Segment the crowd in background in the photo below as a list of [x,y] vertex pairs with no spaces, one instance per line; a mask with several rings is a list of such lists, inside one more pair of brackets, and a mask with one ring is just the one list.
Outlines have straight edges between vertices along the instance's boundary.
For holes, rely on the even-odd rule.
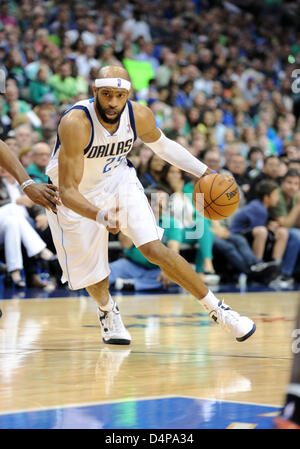
[[[168,0],[139,0],[73,1],[18,0],[1,2],[0,19],[0,136],[17,155],[31,177],[38,182],[47,182],[45,170],[55,143],[57,123],[62,113],[75,102],[93,96],[91,87],[99,68],[108,65],[124,65],[131,75],[134,89],[132,99],[146,104],[154,113],[157,123],[167,136],[177,141],[214,170],[233,173],[240,189],[241,202],[238,210],[230,220],[216,223],[205,219],[203,236],[187,243],[183,231],[176,238],[179,244],[192,243],[197,254],[190,259],[204,281],[217,283],[228,275],[244,273],[251,279],[255,270],[264,270],[263,262],[276,262],[277,276],[269,281],[281,286],[290,286],[297,279],[300,244],[300,84],[296,77],[300,61],[300,29],[297,23],[299,12],[298,2],[275,0],[250,1]],[[22,288],[22,281],[31,286],[46,287],[48,283],[40,276],[44,269],[59,285],[60,271],[45,213],[12,190],[13,181],[2,171],[0,182],[0,208],[14,202],[22,210],[22,214],[45,244],[47,252],[37,246],[35,250],[26,248],[25,240],[20,237],[23,261],[8,270],[15,285]],[[200,218],[189,200],[196,180],[165,163],[138,139],[129,156],[145,188],[168,193],[171,197],[168,209],[178,223],[182,215],[177,212],[184,209],[185,222],[179,223],[180,230],[191,230]],[[137,265],[144,263],[127,248],[122,255]],[[3,245],[2,259],[5,263],[5,230],[0,225],[0,241]],[[169,281],[158,275],[160,288]],[[25,282],[19,277],[24,267]],[[248,219],[254,210],[255,221]]]

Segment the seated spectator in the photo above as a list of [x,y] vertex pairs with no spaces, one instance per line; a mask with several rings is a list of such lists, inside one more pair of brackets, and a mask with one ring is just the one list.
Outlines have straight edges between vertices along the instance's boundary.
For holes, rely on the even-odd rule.
[[275,222],[268,222],[268,208],[277,204],[279,194],[278,189],[278,185],[272,181],[261,181],[257,186],[256,198],[237,212],[233,217],[229,230],[233,233],[237,233],[245,236],[251,246],[255,256],[260,260],[265,260],[268,258],[277,262],[280,268],[284,254],[286,249],[289,235],[285,227],[276,225]]
[[81,54],[76,58],[76,62],[79,75],[85,77],[83,78],[88,79],[88,77],[92,68],[100,69],[100,64],[95,57],[95,47],[91,45],[86,45],[88,46],[85,46],[83,54]]
[[246,195],[249,190],[250,186],[250,179],[247,173],[246,167],[247,169],[246,161],[245,157],[241,154],[234,154],[231,158],[229,163],[228,164],[228,168],[234,177],[236,182],[238,185],[242,193],[243,198],[241,199],[244,199],[244,195]]
[[275,206],[269,207],[269,215],[270,219],[278,222],[280,226],[287,228],[290,236],[284,262],[285,267],[284,274],[278,281],[282,283],[291,281],[295,270],[299,271],[300,239],[300,173],[294,170],[289,170],[281,181],[279,192],[279,198],[277,203]]
[[261,148],[256,146],[254,146],[250,148],[250,149],[247,156],[248,162],[248,164],[246,170],[247,173],[249,178],[252,179],[258,175],[261,171],[263,167],[263,162],[264,156],[263,152]]
[[149,159],[147,164],[143,175],[140,180],[144,188],[145,187],[146,188],[150,186],[154,186],[161,183],[162,170],[166,162],[154,153]]
[[253,199],[257,198],[256,187],[259,182],[263,180],[267,180],[272,181],[277,183],[279,178],[280,162],[279,158],[276,156],[267,156],[264,160],[262,171],[253,179],[250,185],[250,188],[246,197],[248,202],[252,201]]
[[296,160],[292,159],[288,161],[287,164],[288,171],[291,170],[296,170],[300,175],[300,159],[298,160],[297,158]]
[[32,149],[30,148],[25,148],[27,147],[23,148],[19,151],[18,156],[19,159],[25,169],[32,163]]
[[[28,215],[26,207],[31,207],[33,204],[26,195],[20,193],[18,184],[8,173],[1,169],[0,188],[0,240],[4,247],[7,270],[11,277],[13,284],[18,288],[26,287],[21,275],[21,270],[25,269],[26,284],[28,286],[44,288],[48,285],[38,276],[39,263],[39,259],[49,259],[53,255],[46,248],[46,244],[32,227],[27,219]],[[25,247],[26,254],[22,255],[22,245]]]
[[15,136],[15,132],[13,131],[10,132],[14,134],[12,135],[8,135],[4,140],[4,141],[13,153],[17,156],[18,156],[20,149],[18,142]]
[[220,221],[212,221],[212,231],[214,235],[213,249],[214,259],[217,265],[222,266],[220,273],[226,278],[228,271],[240,274],[241,273],[247,274],[250,281],[257,281],[266,284],[277,274],[277,263],[272,261],[270,262],[264,262],[256,257],[253,252],[246,237],[240,234],[230,232],[230,231],[224,222]]
[[[109,264],[111,272],[109,278],[110,286],[114,286],[116,290],[131,289],[136,291],[151,290],[157,290],[171,286],[174,283],[163,273],[159,267],[149,262],[127,236],[120,232],[118,236],[122,247],[124,257]],[[159,226],[165,230],[161,241],[168,247],[179,254],[181,239],[181,231],[179,226],[171,216],[164,219],[163,211],[166,210],[168,195],[160,186],[156,188],[149,188],[144,191],[153,209],[153,212]],[[163,226],[167,222],[169,226]]]
[[56,94],[53,87],[51,86],[49,81],[50,77],[50,71],[48,65],[41,65],[38,71],[36,79],[31,81],[29,85],[29,95],[30,101],[34,104],[32,105],[37,105],[44,102],[46,95],[48,99],[51,94],[51,96],[54,104],[58,102]]
[[35,180],[35,182],[43,183],[47,183],[49,179],[45,172],[47,166],[51,155],[51,150],[48,144],[43,142],[37,142],[32,148],[32,162],[26,169],[29,176]]
[[212,170],[214,170],[218,172],[219,173],[224,173],[231,174],[230,172],[222,167],[221,155],[219,150],[217,149],[212,148],[208,148],[204,153],[200,159]]
[[30,113],[31,109],[31,108],[30,104],[23,100],[19,98],[19,90],[16,83],[13,81],[14,82],[7,83],[6,89],[4,95],[4,99],[5,101],[3,107],[3,115],[7,115],[9,111],[12,105],[12,104],[16,103],[16,113],[21,114],[25,114]]
[[31,125],[27,124],[23,124],[15,128],[16,143],[17,143],[19,149],[24,148],[28,148],[32,146],[33,142],[33,131]]
[[78,88],[76,79],[72,75],[72,66],[70,60],[65,60],[60,64],[58,69],[56,73],[50,77],[50,86],[53,88],[60,103],[71,103],[78,93]]

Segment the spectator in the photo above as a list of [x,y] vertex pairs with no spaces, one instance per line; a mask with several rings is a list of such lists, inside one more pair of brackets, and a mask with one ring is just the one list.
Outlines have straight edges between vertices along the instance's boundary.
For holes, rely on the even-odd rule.
[[253,252],[246,237],[237,233],[231,233],[225,222],[219,221],[212,221],[212,231],[214,235],[213,251],[215,263],[220,269],[219,273],[222,275],[223,279],[228,279],[228,273],[231,278],[232,273],[245,274],[248,276],[248,280],[262,283],[267,285],[274,277],[277,273],[278,268],[277,263],[272,262],[264,262],[256,257]]
[[252,179],[258,175],[261,171],[263,167],[263,152],[261,148],[259,147],[254,146],[250,148],[250,149],[247,156],[248,160],[248,165],[246,169],[249,178]]
[[289,170],[284,177],[281,182],[279,190],[279,199],[275,206],[269,208],[269,218],[278,222],[280,226],[288,228],[291,243],[290,244],[286,256],[284,275],[283,275],[277,280],[281,286],[285,283],[290,284],[294,281],[292,277],[295,272],[300,252],[300,173],[294,170]]
[[154,186],[161,183],[162,171],[164,166],[166,162],[158,156],[156,154],[152,154],[148,162],[144,173],[141,179],[141,182],[144,187]]
[[[27,220],[28,215],[26,207],[31,207],[33,203],[29,199],[26,195],[21,195],[18,184],[8,173],[1,169],[0,188],[0,213],[1,217],[0,222],[0,239],[4,245],[5,256],[8,269],[8,273],[10,273],[13,284],[18,288],[22,288],[26,285],[21,277],[21,270],[25,269],[26,283],[27,286],[43,288],[48,285],[40,278],[38,273],[41,258],[49,258],[51,254],[47,251],[45,242],[39,236]],[[25,253],[22,254],[22,250],[21,243],[25,248]]]
[[176,167],[166,164],[163,169],[162,173],[162,177],[164,184],[170,193],[168,216],[173,217],[179,225],[182,232],[182,243],[186,243],[193,246],[197,244],[195,260],[195,270],[204,282],[208,284],[214,285],[219,282],[219,277],[215,272],[213,262],[213,235],[211,231],[211,225],[210,220],[204,218],[198,214],[191,200],[194,184],[186,184],[184,189],[184,180],[181,171]]
[[[238,211],[233,217],[230,227],[230,232],[244,235],[248,240],[257,259],[264,260],[268,257],[277,262],[279,267],[281,265],[283,256],[286,249],[288,238],[288,233],[285,227],[270,225],[268,231],[268,208],[277,204],[278,198],[278,185],[272,181],[261,181],[257,186],[257,199],[255,199]],[[267,254],[269,243],[271,243],[271,254]]]
[[243,194],[244,195],[246,195],[249,190],[250,186],[250,177],[249,177],[246,169],[247,169],[246,161],[245,157],[241,154],[233,154],[228,165],[229,171],[231,172],[235,179]]
[[47,95],[48,100],[50,95],[54,103],[58,102],[56,95],[56,93],[51,85],[49,81],[50,77],[50,71],[48,65],[41,65],[37,73],[36,79],[30,82],[29,87],[29,97],[32,104],[36,105],[44,102]]
[[18,152],[18,157],[25,169],[32,163],[32,149],[30,148],[25,148],[27,147],[23,148]]
[[256,187],[259,182],[263,180],[271,180],[274,182],[278,182],[279,175],[280,171],[280,159],[276,156],[267,156],[264,160],[262,171],[253,179],[250,185],[250,188],[247,195],[247,201],[249,202],[257,197]]
[[29,176],[35,180],[35,182],[47,183],[49,179],[45,172],[47,166],[51,155],[51,150],[48,144],[41,142],[37,142],[32,148],[32,162],[26,169]]
[[54,90],[60,103],[71,103],[78,93],[78,88],[76,79],[72,75],[72,66],[70,61],[64,60],[59,66],[58,70],[50,79],[50,85]]
[[15,130],[16,140],[18,148],[20,149],[26,147],[26,148],[31,147],[31,146],[33,142],[33,134],[32,127],[28,124],[18,126]]
[[100,67],[100,63],[96,60],[95,55],[95,47],[91,45],[88,45],[84,47],[84,52],[76,58],[76,62],[79,75],[84,77],[87,81],[90,73],[90,70],[93,68],[99,69]]

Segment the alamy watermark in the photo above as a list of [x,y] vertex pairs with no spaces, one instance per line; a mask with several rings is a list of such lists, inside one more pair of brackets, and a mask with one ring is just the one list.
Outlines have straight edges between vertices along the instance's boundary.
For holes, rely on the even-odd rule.
[[[180,194],[180,200],[178,203],[178,197],[176,193],[171,195],[165,192],[152,192],[147,196],[148,202],[148,207],[141,202],[141,198],[136,197],[136,192],[132,190],[126,185],[109,197],[103,199],[103,204],[97,205],[100,209],[106,212],[105,217],[105,225],[111,228],[118,228],[123,229],[140,227],[149,228],[149,226],[158,225],[165,230],[170,229],[181,229],[184,234],[184,240],[198,240],[204,235],[204,216],[197,214],[197,219],[195,216],[195,210],[192,206],[189,195]],[[197,194],[197,209],[199,210],[203,202],[203,194]],[[151,215],[148,213],[151,209]],[[186,206],[190,203],[190,207]]]
[[4,70],[2,69],[0,69],[0,94],[4,94],[6,90],[6,74]]
[[292,352],[295,354],[299,354],[300,350],[300,329],[295,329],[292,331],[292,335],[291,335],[294,340],[292,344]]
[[292,92],[296,94],[300,93],[300,68],[298,69],[294,69],[292,72],[291,77],[292,75],[293,81],[291,87]]

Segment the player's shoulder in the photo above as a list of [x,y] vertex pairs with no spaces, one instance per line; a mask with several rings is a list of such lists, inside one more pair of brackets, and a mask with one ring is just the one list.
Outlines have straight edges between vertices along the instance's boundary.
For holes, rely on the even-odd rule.
[[143,104],[137,102],[131,101],[132,105],[136,124],[137,128],[142,127],[144,127],[146,124],[151,125],[153,124],[151,123],[155,123],[155,118],[153,113],[151,109],[147,106]]
[[153,115],[153,114],[150,108],[147,106],[143,104],[138,102],[132,101],[131,104],[132,102],[133,111],[135,116],[135,120],[137,118],[147,118]]
[[69,131],[73,133],[77,131],[76,130],[82,133],[90,133],[91,124],[86,114],[83,110],[79,109],[71,109],[63,115],[60,121],[59,128],[59,132],[67,132]]

